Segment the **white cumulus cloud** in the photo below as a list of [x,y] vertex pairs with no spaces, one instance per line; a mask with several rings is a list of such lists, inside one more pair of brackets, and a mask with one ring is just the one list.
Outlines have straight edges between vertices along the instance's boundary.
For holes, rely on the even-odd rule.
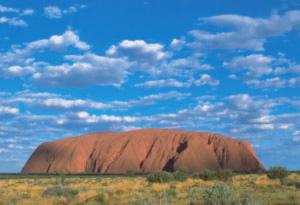
[[231,29],[231,31],[213,33],[201,30],[195,30],[189,32],[196,40],[189,45],[193,47],[202,50],[213,49],[226,49],[233,50],[237,49],[256,50],[264,50],[264,44],[267,38],[282,35],[295,29],[300,29],[300,10],[292,10],[288,11],[282,15],[277,14],[273,14],[268,18],[255,18],[247,16],[243,16],[234,14],[219,15],[205,18],[200,18],[201,22],[207,23]]

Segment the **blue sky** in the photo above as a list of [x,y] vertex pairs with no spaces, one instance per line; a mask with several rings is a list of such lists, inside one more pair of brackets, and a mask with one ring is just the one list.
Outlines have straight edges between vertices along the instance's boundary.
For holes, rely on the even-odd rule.
[[287,0],[249,1],[228,0],[222,1],[212,0],[208,2],[196,0],[148,1],[56,1],[13,1],[0,1],[0,172],[18,172],[32,152],[40,143],[64,137],[105,130],[121,131],[149,127],[171,128],[214,132],[249,141],[253,146],[266,167],[281,165],[295,170],[300,168],[300,92],[300,64],[299,60],[300,42],[300,2]]

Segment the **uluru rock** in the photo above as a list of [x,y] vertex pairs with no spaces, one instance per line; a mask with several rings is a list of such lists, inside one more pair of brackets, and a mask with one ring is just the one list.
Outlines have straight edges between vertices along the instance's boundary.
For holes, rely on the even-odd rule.
[[22,173],[125,173],[130,170],[141,173],[147,173],[165,170],[170,172],[180,168],[185,168],[192,172],[207,169],[215,170],[224,169],[230,169],[234,171],[242,171],[253,172],[265,169],[257,157],[254,150],[250,144],[244,141],[233,139],[216,134],[205,132],[184,131],[168,129],[143,129],[125,132],[104,132],[91,134],[54,141],[41,144],[34,152],[22,169]]

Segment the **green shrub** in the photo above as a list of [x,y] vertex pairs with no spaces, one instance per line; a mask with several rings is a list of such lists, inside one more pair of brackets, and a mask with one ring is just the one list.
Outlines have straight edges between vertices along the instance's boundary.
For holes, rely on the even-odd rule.
[[155,200],[153,197],[145,196],[138,198],[133,201],[128,204],[130,205],[153,205]]
[[62,173],[57,175],[56,174],[55,181],[55,185],[59,186],[62,185],[62,186],[65,185],[66,179],[66,174]]
[[299,205],[300,201],[299,197],[296,195],[298,194],[292,193],[288,196],[289,205]]
[[184,169],[180,169],[176,171],[173,173],[173,175],[175,180],[180,181],[185,181],[187,180],[189,176],[188,172]]
[[234,173],[230,170],[227,169],[223,170],[219,170],[217,173],[217,178],[221,180],[226,181],[232,178],[233,174]]
[[60,174],[60,182],[63,186],[64,185],[66,176],[64,175],[66,174]]
[[289,175],[289,171],[286,168],[282,167],[272,167],[272,169],[271,167],[267,173],[267,176],[271,179],[279,179],[281,180],[285,178]]
[[166,190],[166,195],[171,198],[174,199],[178,196],[177,195],[176,189],[172,188],[170,188]]
[[172,180],[173,180],[173,175],[171,173],[164,171],[160,172],[154,173],[148,175],[147,177],[147,181],[150,182],[163,183],[168,182]]
[[58,197],[60,198],[56,198],[53,203],[55,205],[69,205],[70,203],[70,199],[68,199],[64,197]]
[[230,170],[221,170],[217,171],[211,170],[203,170],[203,171],[197,174],[196,177],[206,181],[211,180],[217,179],[225,181],[229,180],[233,176],[233,172]]
[[192,188],[191,186],[189,190],[188,188],[187,200],[186,198],[187,204],[194,205],[203,204],[202,202],[203,198],[202,196],[205,189],[203,186],[192,186]]
[[261,205],[261,203],[252,195],[245,193],[240,196],[238,201],[240,202],[238,203],[235,204],[242,205]]
[[128,170],[126,173],[127,176],[129,177],[133,177],[137,174],[132,170]]
[[168,188],[170,189],[164,189],[159,191],[155,191],[154,195],[153,195],[156,200],[154,201],[152,201],[154,202],[150,205],[155,204],[172,205],[173,204],[176,202],[177,198],[177,193],[176,189]]
[[9,205],[17,205],[17,200],[18,202],[17,198],[13,198],[9,201]]
[[198,177],[201,179],[206,181],[211,180],[217,179],[217,172],[212,170],[203,170],[202,172],[198,173]]
[[236,199],[235,193],[233,189],[227,185],[223,184],[217,184],[205,190],[204,193],[203,197],[205,205],[231,205],[236,204],[237,200]]
[[285,178],[281,180],[281,184],[285,186],[294,186],[298,189],[300,189],[300,180],[292,179]]
[[100,202],[100,204],[107,205],[109,204],[109,202],[107,198],[104,193],[101,192],[97,194],[95,198],[96,203],[97,202]]
[[108,199],[105,194],[101,191],[96,195],[97,196],[91,197],[87,199],[83,202],[79,203],[76,203],[76,205],[108,205],[110,204]]
[[44,191],[42,194],[44,196],[55,197],[59,197],[72,198],[78,194],[78,191],[76,190],[71,189],[61,186],[53,186],[55,187],[50,187],[45,190]]

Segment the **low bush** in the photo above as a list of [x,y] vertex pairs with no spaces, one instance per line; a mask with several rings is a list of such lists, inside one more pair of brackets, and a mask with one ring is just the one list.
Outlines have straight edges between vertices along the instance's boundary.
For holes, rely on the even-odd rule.
[[54,197],[61,197],[70,198],[70,199],[77,195],[79,191],[71,189],[61,186],[53,186],[55,187],[50,187],[45,190],[44,191],[42,194],[43,196]]
[[189,188],[187,194],[186,200],[187,204],[192,205],[198,205],[203,204],[203,194],[204,190],[206,190],[207,189],[203,186],[193,186]]
[[206,181],[211,180],[217,179],[217,172],[212,170],[203,170],[202,172],[198,173],[198,177],[201,179]]
[[282,180],[288,176],[289,175],[289,171],[284,167],[272,167],[268,170],[267,175],[270,179],[278,179]]
[[153,196],[155,200],[153,201],[152,201],[151,205],[158,204],[167,205],[171,205],[175,204],[178,199],[177,197],[177,193],[176,189],[172,188],[167,188],[169,189],[164,189],[157,191],[155,191]]
[[153,205],[155,200],[153,197],[146,196],[142,196],[144,197],[141,197],[129,203],[129,205]]
[[107,198],[104,193],[101,192],[96,195],[95,200],[96,202],[100,202],[100,204],[104,205],[108,205],[109,204],[109,200]]
[[70,203],[70,199],[64,198],[66,197],[58,197],[60,198],[56,198],[53,202],[54,205],[69,205]]
[[60,182],[63,186],[65,183],[66,175],[64,174],[60,174]]
[[61,185],[62,186],[66,184],[65,181],[66,183],[66,175],[62,173],[63,174],[58,174],[56,177],[55,181],[55,185],[60,186]]
[[233,177],[233,172],[230,170],[226,169],[224,170],[219,170],[217,173],[217,178],[224,181],[227,181]]
[[223,184],[217,184],[205,190],[203,196],[204,204],[207,205],[230,205],[237,204],[237,201],[236,196],[234,191],[230,186]]
[[156,183],[163,183],[168,182],[174,179],[173,175],[171,173],[164,171],[160,172],[154,173],[148,175],[147,177],[147,181],[149,182]]
[[175,180],[180,181],[186,181],[188,179],[189,175],[187,171],[188,170],[182,169],[178,169],[180,170],[175,171],[173,174]]
[[289,205],[299,205],[300,204],[300,200],[298,196],[296,196],[298,195],[294,193],[290,193],[288,197]]
[[230,170],[221,170],[217,171],[209,170],[205,170],[201,172],[196,175],[199,178],[206,181],[211,180],[217,179],[225,181],[229,180],[233,176],[233,172]]
[[127,176],[129,177],[133,177],[137,174],[132,170],[128,170],[126,173]]
[[177,195],[176,189],[172,188],[170,188],[166,190],[166,195],[173,199],[174,199],[178,196]]
[[91,197],[87,199],[83,202],[79,203],[76,203],[76,205],[108,205],[110,204],[109,200],[105,194],[101,191],[95,196]]
[[285,178],[281,180],[281,184],[285,186],[294,186],[298,189],[300,189],[300,180],[292,179]]
[[239,198],[239,200],[235,203],[238,205],[261,205],[261,203],[252,195],[246,193],[242,194]]

